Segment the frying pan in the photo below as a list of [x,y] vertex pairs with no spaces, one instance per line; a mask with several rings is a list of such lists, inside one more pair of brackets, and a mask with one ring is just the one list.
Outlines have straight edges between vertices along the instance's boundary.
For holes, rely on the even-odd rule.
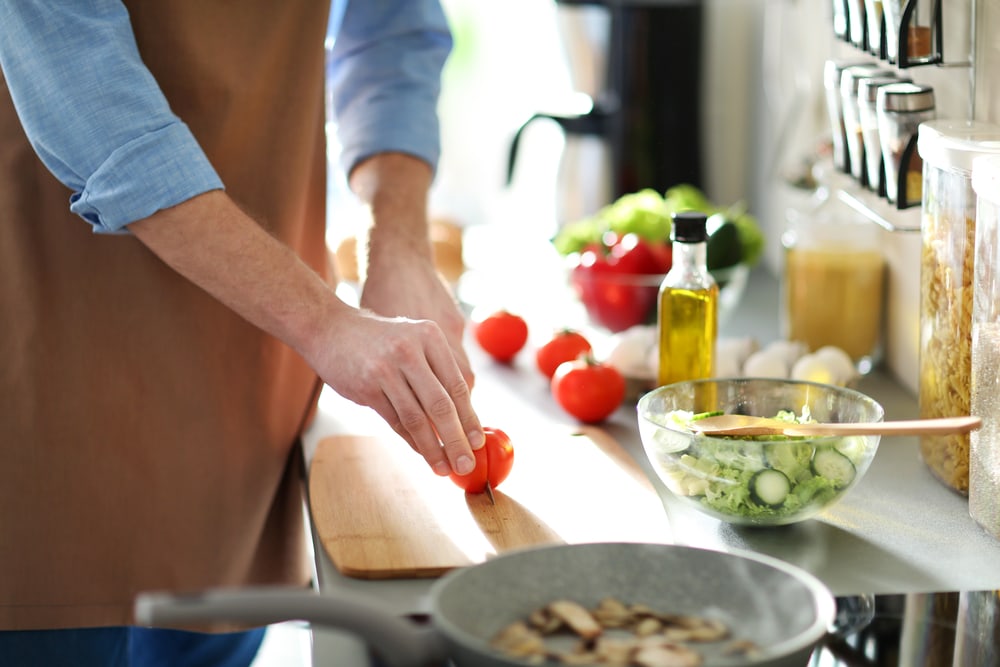
[[704,666],[805,667],[814,648],[835,618],[835,600],[827,588],[812,575],[774,558],[747,552],[722,552],[676,545],[625,543],[598,543],[535,547],[506,553],[486,562],[452,571],[433,583],[430,593],[430,622],[423,625],[400,616],[374,600],[354,594],[319,594],[299,589],[265,588],[214,590],[191,594],[143,593],[135,601],[138,622],[151,625],[181,625],[217,622],[234,622],[260,625],[299,619],[317,626],[335,627],[357,634],[391,667],[426,667],[453,664],[459,667],[509,667],[527,664],[493,650],[489,642],[502,628],[559,598],[574,600],[589,608],[608,596],[628,604],[641,603],[660,611],[711,617],[728,624],[733,638],[750,639],[762,650],[756,658],[724,656],[721,641],[697,646],[704,656]]

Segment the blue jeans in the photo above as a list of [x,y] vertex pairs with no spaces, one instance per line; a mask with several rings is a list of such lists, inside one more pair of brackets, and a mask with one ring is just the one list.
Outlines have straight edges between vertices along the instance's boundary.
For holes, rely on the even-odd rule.
[[236,633],[208,634],[173,630],[136,627],[105,627],[95,628],[0,632],[0,665],[7,667],[247,667],[254,660],[264,636],[265,628]]

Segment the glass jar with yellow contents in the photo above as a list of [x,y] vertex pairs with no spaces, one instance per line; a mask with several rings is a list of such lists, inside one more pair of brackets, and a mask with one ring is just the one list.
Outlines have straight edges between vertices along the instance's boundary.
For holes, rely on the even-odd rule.
[[785,339],[803,343],[813,352],[829,345],[839,348],[849,355],[861,374],[870,371],[881,359],[884,306],[885,263],[880,236],[886,232],[838,200],[820,190],[812,208],[792,209],[788,211],[786,229],[782,236],[784,259],[782,282],[782,328]]
[[[971,395],[971,347],[972,339],[976,221],[976,195],[972,186],[972,166],[975,158],[1000,152],[1000,126],[974,121],[934,120],[919,126],[918,150],[923,161],[922,211],[921,222],[919,406],[921,416],[926,418],[969,414]],[[946,485],[964,495],[968,495],[970,439],[968,433],[942,436],[923,436],[920,443],[921,456],[933,474]]]

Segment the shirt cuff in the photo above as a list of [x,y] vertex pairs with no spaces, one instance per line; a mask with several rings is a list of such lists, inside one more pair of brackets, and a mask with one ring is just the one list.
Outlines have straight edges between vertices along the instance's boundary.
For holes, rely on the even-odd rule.
[[[340,161],[347,174],[363,160],[379,153],[390,152],[406,153],[424,161],[435,171],[440,157],[440,132],[433,105],[412,104],[389,108],[367,109],[355,108],[342,119],[338,119],[341,146]],[[424,113],[419,112],[420,107],[426,109]]]
[[129,224],[210,190],[223,189],[224,185],[185,123],[178,121],[141,136],[114,150],[88,179],[82,192],[74,193],[70,199],[70,209],[92,225],[97,233],[120,233]]

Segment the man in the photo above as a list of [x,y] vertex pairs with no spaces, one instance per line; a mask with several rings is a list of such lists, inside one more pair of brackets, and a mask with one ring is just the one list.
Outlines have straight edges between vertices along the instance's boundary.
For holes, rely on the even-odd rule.
[[[219,649],[241,665],[255,652],[261,633],[213,636],[152,634],[130,628],[133,596],[140,590],[308,582],[301,513],[301,459],[294,446],[311,416],[323,381],[350,400],[373,407],[439,474],[468,471],[483,435],[469,398],[473,375],[461,347],[463,319],[432,267],[425,206],[439,147],[434,110],[442,65],[451,45],[445,18],[433,0],[369,0],[334,4],[333,92],[350,184],[372,210],[367,276],[359,311],[336,299],[325,276],[324,44],[329,7],[314,0],[172,0],[47,2],[19,0],[0,4],[0,63],[10,95],[0,98],[0,466],[0,629],[36,632],[0,632],[0,663],[140,665],[138,655],[177,650],[169,665],[200,664],[185,655]],[[216,654],[203,664],[227,664]]]

